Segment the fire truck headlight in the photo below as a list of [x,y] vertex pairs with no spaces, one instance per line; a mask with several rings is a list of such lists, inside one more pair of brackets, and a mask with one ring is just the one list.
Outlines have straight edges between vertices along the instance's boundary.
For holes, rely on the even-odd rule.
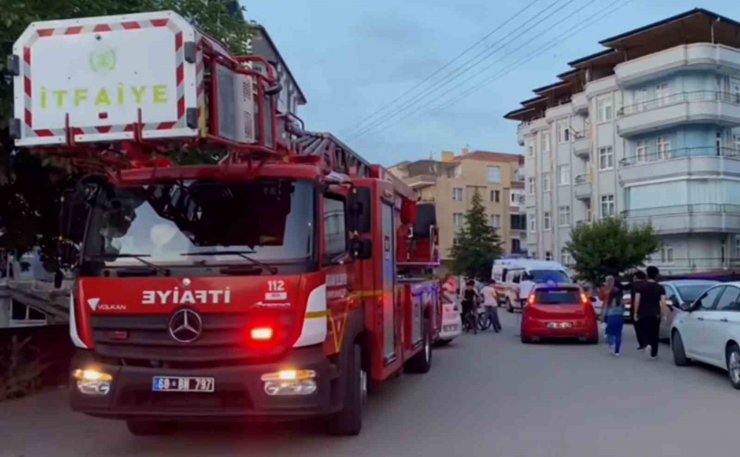
[[264,391],[269,396],[311,395],[317,391],[317,385],[315,380],[316,372],[312,370],[280,370],[282,371],[271,373],[267,373],[261,376],[261,379],[264,383]]
[[89,369],[78,369],[73,372],[73,377],[76,381],[76,386],[79,392],[86,395],[95,395],[99,396],[106,395],[110,392],[113,379],[112,375],[95,369],[87,368]]

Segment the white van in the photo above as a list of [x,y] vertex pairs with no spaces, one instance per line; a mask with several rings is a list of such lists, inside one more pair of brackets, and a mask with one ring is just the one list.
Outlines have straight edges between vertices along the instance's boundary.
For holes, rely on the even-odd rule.
[[529,289],[532,285],[551,282],[556,283],[570,283],[571,281],[564,266],[557,262],[518,258],[500,259],[494,261],[492,269],[492,279],[496,282],[495,287],[500,302],[510,313],[516,308],[522,308],[523,300],[520,296],[521,285]]

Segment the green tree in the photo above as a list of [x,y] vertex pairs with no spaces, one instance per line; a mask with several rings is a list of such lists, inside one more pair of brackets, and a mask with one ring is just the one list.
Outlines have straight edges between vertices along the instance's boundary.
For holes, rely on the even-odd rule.
[[222,41],[234,54],[247,54],[252,27],[243,17],[244,10],[236,0],[25,0],[0,0],[0,9],[3,13],[0,19],[0,248],[19,253],[37,245],[42,246],[47,254],[51,254],[58,231],[59,198],[63,189],[75,181],[78,172],[71,161],[36,157],[29,151],[15,151],[8,129],[9,120],[12,116],[12,80],[7,73],[7,63],[14,42],[31,22],[44,20],[122,14],[163,10],[175,10],[210,35]]
[[659,237],[650,225],[630,226],[622,218],[607,218],[589,225],[585,225],[574,228],[571,232],[571,241],[566,244],[566,249],[571,255],[575,263],[574,268],[579,278],[588,281],[593,284],[601,284],[607,275],[618,274],[643,265],[646,258],[652,253],[658,250],[660,243]]
[[493,261],[501,255],[502,251],[499,237],[494,227],[489,224],[480,193],[476,189],[471,201],[471,206],[465,215],[465,222],[463,227],[458,233],[456,241],[450,251],[452,258],[452,269],[454,273],[479,278],[490,278]]

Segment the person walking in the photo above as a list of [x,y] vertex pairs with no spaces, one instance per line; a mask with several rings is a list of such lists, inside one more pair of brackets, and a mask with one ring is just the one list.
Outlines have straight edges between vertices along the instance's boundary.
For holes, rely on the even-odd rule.
[[496,333],[500,332],[502,328],[500,322],[498,314],[498,301],[497,294],[495,290],[495,281],[492,281],[487,284],[481,289],[481,293],[485,310],[490,323],[494,332]]
[[635,296],[641,285],[645,283],[647,277],[644,271],[639,270],[634,273],[630,289],[631,306],[630,311],[630,317],[632,321],[638,345],[638,351],[646,348],[647,344],[644,340],[635,312]]
[[623,291],[617,278],[611,275],[606,278],[606,287],[608,291],[606,294],[602,312],[603,320],[606,324],[606,330],[607,342],[613,355],[618,357],[620,356],[624,318]]
[[659,334],[661,319],[667,317],[667,306],[665,289],[657,281],[659,274],[659,268],[650,265],[647,269],[647,280],[636,290],[634,308],[635,306],[635,318],[638,324],[643,339],[643,343],[650,347],[650,359],[656,359],[658,355],[659,343]]

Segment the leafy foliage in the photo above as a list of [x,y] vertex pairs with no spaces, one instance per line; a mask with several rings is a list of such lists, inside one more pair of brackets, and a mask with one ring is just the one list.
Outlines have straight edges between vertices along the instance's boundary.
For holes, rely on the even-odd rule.
[[471,200],[471,207],[466,214],[464,227],[459,231],[456,242],[449,252],[453,258],[452,269],[455,274],[462,274],[469,277],[482,278],[490,278],[491,270],[493,261],[501,256],[502,250],[500,244],[500,239],[494,227],[489,225],[482,199],[477,188]]
[[21,253],[39,244],[48,259],[52,257],[54,239],[58,234],[59,197],[64,189],[78,177],[73,166],[68,162],[38,158],[27,152],[15,152],[8,130],[8,124],[12,114],[12,79],[7,73],[7,63],[13,44],[30,22],[44,20],[109,15],[164,10],[175,10],[210,35],[222,41],[234,54],[247,54],[252,26],[244,20],[243,9],[236,0],[125,0],[0,0],[0,9],[4,13],[0,17],[0,248]]
[[592,224],[574,228],[571,232],[571,241],[567,243],[566,248],[573,258],[575,263],[575,269],[580,279],[586,280],[594,284],[601,284],[607,275],[618,274],[642,265],[648,255],[658,250],[660,243],[660,239],[651,226],[629,226],[622,218],[607,218]]

